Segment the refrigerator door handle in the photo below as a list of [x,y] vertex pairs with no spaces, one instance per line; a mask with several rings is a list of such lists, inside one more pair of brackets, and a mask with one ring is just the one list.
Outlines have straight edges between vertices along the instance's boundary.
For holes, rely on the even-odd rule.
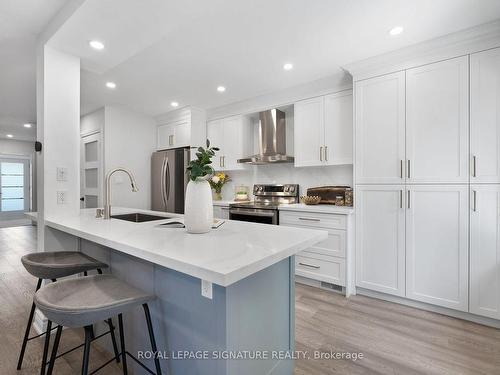
[[165,194],[165,205],[169,199],[170,195],[170,169],[168,159],[167,157],[166,162],[166,178],[167,178],[166,182],[167,186]]
[[167,203],[165,197],[165,176],[166,172],[165,169],[168,161],[168,157],[165,157],[162,164],[161,173],[161,193],[162,199],[166,210]]

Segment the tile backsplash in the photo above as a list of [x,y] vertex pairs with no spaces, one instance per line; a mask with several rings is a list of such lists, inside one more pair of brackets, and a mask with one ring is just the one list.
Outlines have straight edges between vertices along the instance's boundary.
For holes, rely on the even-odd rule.
[[224,199],[233,199],[235,186],[240,185],[245,185],[252,189],[253,185],[257,183],[268,184],[278,183],[287,184],[299,184],[300,191],[300,195],[304,195],[308,187],[313,187],[331,185],[343,185],[352,186],[353,182],[353,165],[348,165],[336,166],[295,168],[293,164],[268,164],[270,165],[246,166],[246,170],[232,171],[227,171],[232,181],[225,185],[222,192]]

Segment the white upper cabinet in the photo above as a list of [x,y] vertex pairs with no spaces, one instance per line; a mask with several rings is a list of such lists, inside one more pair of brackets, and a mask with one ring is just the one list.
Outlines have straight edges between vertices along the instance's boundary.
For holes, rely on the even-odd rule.
[[470,70],[471,93],[470,104],[471,111],[470,115],[471,177],[471,183],[500,183],[500,48],[498,48],[470,55],[470,61],[471,65]]
[[468,185],[415,185],[407,188],[406,215],[406,297],[423,302],[463,311],[468,311],[468,229],[469,212]]
[[405,75],[404,71],[394,73],[361,81],[355,82],[355,112],[356,156],[355,175],[357,184],[401,184],[405,182]]
[[247,157],[253,154],[253,131],[251,120],[244,116],[234,116],[226,118],[207,122],[207,136],[211,143],[211,145],[220,149],[217,153],[213,161],[213,167],[217,170],[235,170],[244,169],[244,164],[237,163],[237,160]]
[[332,165],[353,164],[353,99],[352,90],[328,95],[324,97],[324,112],[325,152],[324,150],[325,162],[328,165]]
[[500,320],[500,185],[472,185],[471,189],[470,246],[470,312],[476,314]]
[[157,150],[160,150],[183,147],[198,147],[205,144],[206,136],[206,123],[205,112],[195,108],[187,107],[175,111],[169,112],[156,118],[158,124],[157,137]]
[[411,69],[406,71],[406,133],[407,177],[409,183],[468,183],[469,157],[468,144],[469,140],[468,111],[469,102],[468,71],[468,57],[465,56]]
[[324,149],[324,97],[318,97],[294,103],[294,152],[295,166],[299,167],[324,165],[323,157]]
[[405,222],[404,195],[403,186],[372,185],[357,186],[356,205],[356,286],[389,294],[400,296],[405,296]]
[[296,102],[294,106],[294,137],[295,167],[352,164],[352,104],[352,92],[350,90]]

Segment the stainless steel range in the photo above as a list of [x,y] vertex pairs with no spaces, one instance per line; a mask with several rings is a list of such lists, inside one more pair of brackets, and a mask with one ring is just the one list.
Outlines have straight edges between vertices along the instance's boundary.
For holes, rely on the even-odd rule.
[[230,204],[229,215],[230,220],[236,220],[270,224],[279,225],[279,215],[278,206],[284,204],[298,203],[299,199],[299,185],[295,184],[278,185],[278,184],[265,185],[255,184],[253,190],[254,198],[254,202],[238,203]]

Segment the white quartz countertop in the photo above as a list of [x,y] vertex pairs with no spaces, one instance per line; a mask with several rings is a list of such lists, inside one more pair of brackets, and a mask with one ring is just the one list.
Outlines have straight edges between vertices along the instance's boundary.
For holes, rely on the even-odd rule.
[[[95,209],[80,210],[80,215],[65,215],[45,218],[45,224],[51,227],[84,239],[109,247],[144,260],[223,286],[228,286],[295,254],[327,238],[327,231],[287,227],[228,220],[217,229],[212,229],[208,234],[188,234],[185,229],[158,226],[169,219],[142,223],[136,223],[115,219],[107,220],[95,218]],[[181,215],[134,209],[118,208],[114,207],[112,214],[140,212],[165,216],[173,216],[183,219]]]
[[295,204],[290,204],[277,206],[280,211],[293,211],[306,212],[321,213],[338,214],[342,214],[349,215],[354,213],[354,208],[352,207],[341,206],[329,205],[320,205],[322,204],[315,205],[307,205],[300,203]]
[[228,200],[223,200],[217,201],[213,200],[213,204],[214,206],[218,206],[229,207],[230,204],[239,203],[243,202],[242,201]]

